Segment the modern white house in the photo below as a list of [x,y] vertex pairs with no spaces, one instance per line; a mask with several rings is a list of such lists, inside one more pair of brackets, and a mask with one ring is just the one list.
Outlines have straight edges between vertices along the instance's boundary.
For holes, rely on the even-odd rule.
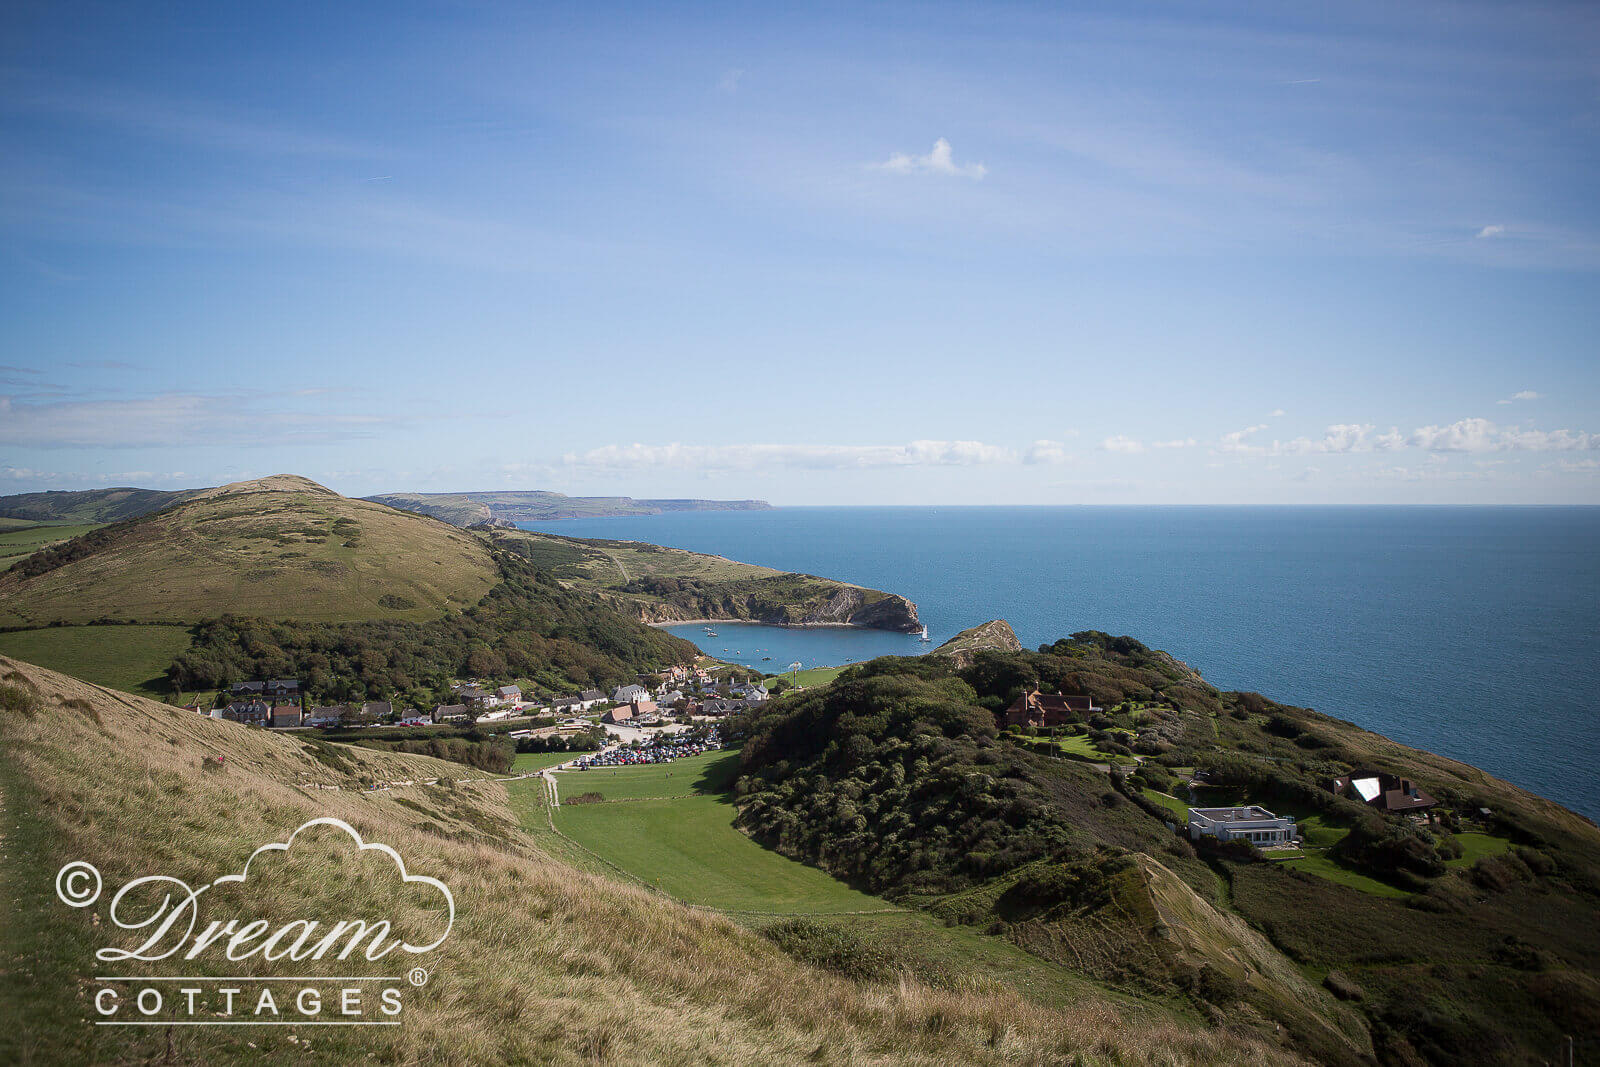
[[1220,841],[1245,840],[1259,846],[1290,844],[1298,837],[1294,818],[1277,816],[1262,807],[1252,805],[1239,807],[1209,808],[1188,808],[1188,829],[1191,840],[1197,840],[1202,836],[1211,836]]

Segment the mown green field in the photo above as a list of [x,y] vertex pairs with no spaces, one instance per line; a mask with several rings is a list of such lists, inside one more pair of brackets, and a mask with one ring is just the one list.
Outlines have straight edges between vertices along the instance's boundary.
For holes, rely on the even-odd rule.
[[767,676],[771,679],[780,678],[793,684],[803,687],[813,687],[826,684],[834,680],[852,664],[834,667],[824,667],[805,669],[798,672],[772,675]]
[[41,548],[67,540],[98,528],[102,524],[66,525],[42,525],[13,520],[0,519],[0,547],[0,572]]
[[102,685],[155,698],[167,696],[165,677],[166,665],[190,646],[191,638],[187,627],[168,625],[119,625],[111,626],[67,626],[0,633],[0,653]]
[[519,774],[529,773],[558,765],[579,757],[582,753],[566,752],[553,752],[549,753],[520,753],[515,756],[510,773]]
[[554,817],[558,832],[552,834],[539,780],[507,783],[512,805],[529,834],[547,851],[582,868],[615,877],[617,869],[680,900],[723,910],[758,929],[789,915],[815,916],[821,922],[844,925],[859,938],[884,949],[924,981],[964,988],[1011,987],[1030,1000],[1066,1009],[1088,997],[1113,1000],[1133,1015],[1162,1015],[1175,1005],[1156,1006],[1125,997],[1024,950],[1010,941],[963,926],[947,927],[926,911],[897,909],[880,898],[855,891],[822,872],[769,851],[732,827],[734,808],[725,792],[737,771],[737,752],[718,752],[651,767],[559,773],[560,793],[566,800],[591,791],[606,795],[605,803],[563,804]]
[[600,792],[606,801],[666,798],[693,794],[708,795],[720,794],[730,788],[737,771],[737,755],[729,752],[709,752],[701,755],[677,760],[672,763],[632,767],[598,768],[565,772],[558,779],[562,802],[583,793]]
[[[735,809],[725,789],[737,771],[737,752],[719,752],[649,767],[562,773],[557,777],[563,803],[554,816],[558,831],[628,874],[682,901],[733,912],[772,914],[835,914],[892,909],[885,901],[852,889],[823,872],[763,848],[733,827]],[[506,786],[519,801],[538,794],[539,780],[531,779]],[[539,805],[517,804],[530,829],[545,816]],[[590,791],[606,796],[605,802],[574,804],[564,802]]]

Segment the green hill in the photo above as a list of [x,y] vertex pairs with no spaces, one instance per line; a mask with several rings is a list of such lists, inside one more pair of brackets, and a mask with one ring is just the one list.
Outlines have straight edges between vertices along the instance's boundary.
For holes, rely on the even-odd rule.
[[[1070,1063],[1271,1064],[1286,1062],[1281,1052],[1245,1036],[1123,1008],[1092,994],[1057,1010],[1028,1001],[1000,980],[944,987],[892,973],[854,981],[827,958],[808,964],[726,916],[577,869],[548,854],[512,813],[504,785],[429,758],[330,746],[214,720],[92,686],[24,663],[0,659],[0,835],[6,843],[0,888],[11,910],[0,940],[0,1063],[299,1063],[944,1064]],[[403,858],[407,874],[436,878],[452,892],[456,918],[440,947],[401,966],[424,965],[425,984],[398,983],[404,1012],[393,1026],[301,1026],[287,995],[279,1002],[285,1026],[94,1026],[92,1000],[107,971],[96,950],[138,944],[107,918],[111,892],[135,878],[161,874],[198,886],[245,867],[258,845],[281,840],[313,817],[336,817]],[[403,924],[438,922],[437,897],[410,895],[381,864],[354,861],[337,834],[295,845],[299,860],[204,897],[275,928],[298,920],[393,915]],[[257,958],[233,963],[212,952],[181,964],[190,985],[207,990],[206,975],[244,976],[253,1003],[265,976],[275,989],[300,989],[306,965]],[[57,900],[56,872],[69,862],[93,864],[105,878],[102,898],[81,909]],[[175,974],[172,964],[134,961],[111,970],[136,989],[142,977]],[[358,954],[340,963],[339,976],[400,974],[393,959],[369,963]],[[336,994],[327,994],[320,1019],[333,1014]]]
[[76,524],[111,523],[152,513],[198,494],[200,490],[164,491],[124,487],[75,491],[56,491],[0,496],[0,517],[41,523]]
[[712,555],[634,541],[583,539],[516,530],[494,529],[486,534],[496,546],[524,556],[571,587],[595,594],[616,609],[648,623],[705,620],[749,621],[780,625],[848,625],[913,633],[921,627],[915,605],[901,596],[820,577],[747,564]]
[[772,505],[760,500],[725,501],[694,499],[636,499],[629,497],[573,497],[550,491],[499,491],[459,493],[403,493],[383,494],[366,498],[392,507],[425,514],[459,526],[471,526],[486,523],[510,524],[515,522],[657,514],[665,512],[719,510],[767,510]]
[[521,556],[498,549],[479,536],[430,518],[342,496],[300,477],[278,476],[200,492],[160,512],[107,526],[25,557],[0,577],[0,650],[97,681],[151,695],[208,690],[252,677],[291,676],[305,679],[320,700],[402,698],[417,707],[449,701],[447,679],[461,677],[517,678],[551,689],[619,684],[639,671],[694,658],[693,646],[616,611],[587,592],[565,589]]
[[[1173,657],[1128,638],[1087,631],[1036,651],[976,651],[965,665],[943,656],[878,660],[846,670],[833,684],[776,700],[746,717],[738,795],[740,825],[769,846],[901,902],[1007,937],[1031,952],[1133,993],[1184,997],[1208,1015],[1283,1036],[1309,1058],[1330,1063],[1524,1064],[1558,1060],[1566,1034],[1596,1035],[1600,1021],[1600,828],[1578,815],[1469,766],[1418,751],[1336,719],[1247,692],[1219,692]],[[1297,819],[1306,847],[1280,855],[1174,833],[1186,807],[1255,803]],[[1431,822],[1386,815],[1328,790],[1330,780],[1362,769],[1408,777],[1439,801]],[[1090,697],[1103,710],[1060,726],[1001,732],[995,714],[1035,687]]]
[[0,626],[14,627],[110,620],[186,622],[227,614],[313,620],[424,619],[475,605],[498,579],[489,549],[475,536],[438,522],[368,502],[348,499],[303,478],[281,476],[201,491],[162,510],[103,528],[22,560],[0,576]]

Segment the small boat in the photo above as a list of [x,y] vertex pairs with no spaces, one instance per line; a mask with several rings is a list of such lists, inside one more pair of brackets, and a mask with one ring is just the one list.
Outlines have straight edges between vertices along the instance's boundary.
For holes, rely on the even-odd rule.
[[928,628],[924,625],[919,634],[919,640],[922,642],[931,642],[931,639],[929,635]]
[[707,636],[714,637],[718,636],[717,632],[710,630],[706,631]]

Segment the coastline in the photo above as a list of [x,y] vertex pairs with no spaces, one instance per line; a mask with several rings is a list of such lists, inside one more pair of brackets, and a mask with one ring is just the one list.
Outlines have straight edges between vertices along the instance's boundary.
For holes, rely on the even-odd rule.
[[[852,623],[844,622],[782,623],[748,619],[727,618],[697,618],[691,619],[646,622],[646,625],[655,628],[665,628],[683,625],[696,625],[729,624],[763,626],[786,629],[851,629],[889,633],[898,633],[899,631],[860,626]],[[916,636],[909,633],[905,636]]]

